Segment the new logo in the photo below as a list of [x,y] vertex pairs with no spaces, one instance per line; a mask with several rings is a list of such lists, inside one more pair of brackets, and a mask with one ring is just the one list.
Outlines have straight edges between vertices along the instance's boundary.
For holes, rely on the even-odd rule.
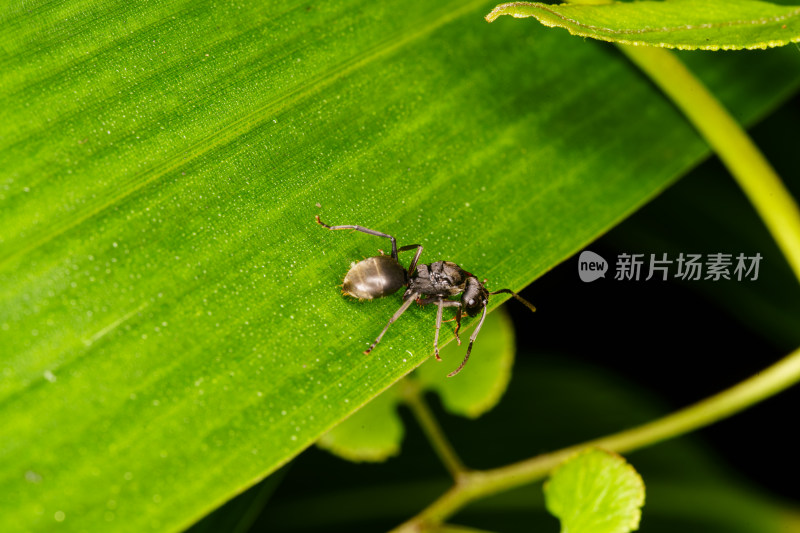
[[597,254],[587,250],[580,254],[578,263],[580,279],[584,282],[592,282],[599,278],[604,277],[608,269],[608,264],[604,258]]

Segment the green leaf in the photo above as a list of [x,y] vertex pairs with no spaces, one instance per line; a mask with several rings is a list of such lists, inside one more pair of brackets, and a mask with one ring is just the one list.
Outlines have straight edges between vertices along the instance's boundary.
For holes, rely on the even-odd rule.
[[558,467],[544,487],[547,509],[561,520],[562,532],[577,533],[626,533],[638,529],[645,492],[643,481],[636,471],[619,455],[597,449],[589,449],[578,453]]
[[351,461],[359,462],[363,461],[380,462],[399,453],[404,431],[403,425],[397,412],[398,396],[397,385],[381,394],[354,414],[340,423],[317,442],[318,446],[338,456]]
[[[414,375],[425,389],[436,391],[440,395],[444,407],[451,413],[472,418],[476,418],[494,407],[500,400],[510,381],[515,350],[513,325],[506,311],[502,308],[488,315],[473,348],[468,364],[456,377],[448,378],[442,363],[432,358],[418,368]],[[450,366],[457,365],[464,356],[465,346],[451,342],[441,352],[442,361]],[[532,324],[535,323],[535,316],[531,315]],[[519,305],[512,301],[509,305]]]
[[[168,0],[147,3],[113,0],[103,3],[11,2],[0,14],[0,248],[0,492],[5,496],[0,531],[178,531],[283,465],[430,355],[433,331],[430,309],[409,309],[369,358],[361,354],[399,305],[399,296],[364,303],[343,299],[337,288],[351,261],[375,254],[387,244],[369,235],[325,232],[312,218],[320,212],[329,223],[357,223],[392,233],[403,243],[423,243],[423,262],[449,258],[490,281],[490,287],[519,289],[641,206],[709,152],[671,105],[623,58],[548,31],[535,34],[522,25],[499,32],[480,18],[486,7],[479,2],[277,3]],[[763,55],[689,60],[741,119],[749,123],[798,88],[797,54],[774,52]]]
[[516,2],[499,5],[485,17],[490,23],[503,14],[517,18],[534,17],[546,26],[566,28],[573,35],[624,44],[647,45],[688,50],[706,50],[757,49],[780,46],[800,41],[800,6],[779,5],[753,0],[668,0],[662,1],[610,2],[593,5],[569,4],[552,5],[541,3]]

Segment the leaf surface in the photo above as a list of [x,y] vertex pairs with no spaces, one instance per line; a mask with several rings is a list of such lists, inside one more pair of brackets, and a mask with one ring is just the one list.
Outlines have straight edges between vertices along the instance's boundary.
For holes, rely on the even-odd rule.
[[503,14],[517,18],[534,17],[546,26],[565,28],[570,34],[623,44],[647,45],[688,50],[716,50],[761,49],[780,46],[800,41],[800,5],[781,5],[753,0],[666,0],[661,1],[611,2],[593,2],[589,5],[573,4],[553,5],[535,2],[513,2],[499,5],[485,17],[490,23]]
[[[113,0],[105,3],[10,2],[0,10],[0,337],[0,494],[5,495],[0,531],[177,531],[286,463],[339,422],[425,360],[431,352],[433,317],[427,309],[409,309],[369,358],[361,354],[399,305],[399,296],[366,303],[343,299],[337,287],[351,262],[387,246],[371,235],[328,232],[313,222],[317,213],[331,224],[361,224],[425,246],[422,261],[452,260],[490,281],[490,288],[521,288],[647,201],[708,152],[677,112],[624,59],[603,49],[518,25],[486,25],[480,2],[345,3],[166,1],[144,3]],[[743,120],[752,121],[795,90],[800,80],[797,55],[772,54],[695,61],[694,65]]]

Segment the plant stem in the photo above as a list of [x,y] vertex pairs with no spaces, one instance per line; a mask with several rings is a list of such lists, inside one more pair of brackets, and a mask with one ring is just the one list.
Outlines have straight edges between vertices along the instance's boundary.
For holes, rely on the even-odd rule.
[[800,281],[800,210],[774,170],[746,133],[721,104],[672,52],[660,48],[618,45],[619,50],[647,74],[684,114],[717,154],[731,173],[762,219],[785,256],[796,276]]
[[435,451],[458,485],[462,479],[469,471],[463,464],[442,430],[426,403],[420,388],[412,378],[406,378],[402,392],[402,396],[405,402],[409,407],[422,428]]
[[718,394],[662,418],[634,428],[492,470],[464,472],[458,483],[414,518],[395,529],[393,533],[406,533],[424,531],[441,523],[470,501],[542,479],[556,466],[575,452],[586,447],[597,447],[622,453],[652,445],[658,442],[681,435],[723,419],[783,390],[800,381],[800,348],[780,361],[756,375]]

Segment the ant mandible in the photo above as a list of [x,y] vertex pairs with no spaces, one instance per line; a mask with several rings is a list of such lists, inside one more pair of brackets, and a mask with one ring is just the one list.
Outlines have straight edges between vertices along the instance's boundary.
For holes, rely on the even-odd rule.
[[[535,311],[535,307],[510,289],[505,289],[489,292],[478,278],[453,262],[439,261],[429,264],[417,264],[423,248],[419,243],[398,248],[395,237],[365,227],[354,225],[330,226],[321,221],[317,214],[315,222],[330,230],[350,229],[376,236],[390,239],[392,248],[390,256],[382,255],[371,257],[352,264],[344,279],[342,287],[344,294],[361,299],[371,299],[384,297],[394,293],[402,287],[407,286],[401,307],[396,311],[377,338],[364,353],[369,354],[380,341],[390,326],[416,301],[421,305],[434,303],[438,305],[434,343],[435,358],[440,361],[438,341],[444,307],[457,307],[455,318],[457,323],[455,335],[460,346],[461,342],[458,334],[461,324],[462,312],[466,309],[466,315],[474,317],[482,310],[479,323],[470,337],[467,352],[460,366],[447,376],[452,377],[457,375],[468,361],[474,342],[485,320],[489,295],[508,293],[528,307],[531,311]],[[397,253],[415,249],[416,252],[407,270],[400,264]],[[459,300],[451,300],[447,297],[461,295]]]

